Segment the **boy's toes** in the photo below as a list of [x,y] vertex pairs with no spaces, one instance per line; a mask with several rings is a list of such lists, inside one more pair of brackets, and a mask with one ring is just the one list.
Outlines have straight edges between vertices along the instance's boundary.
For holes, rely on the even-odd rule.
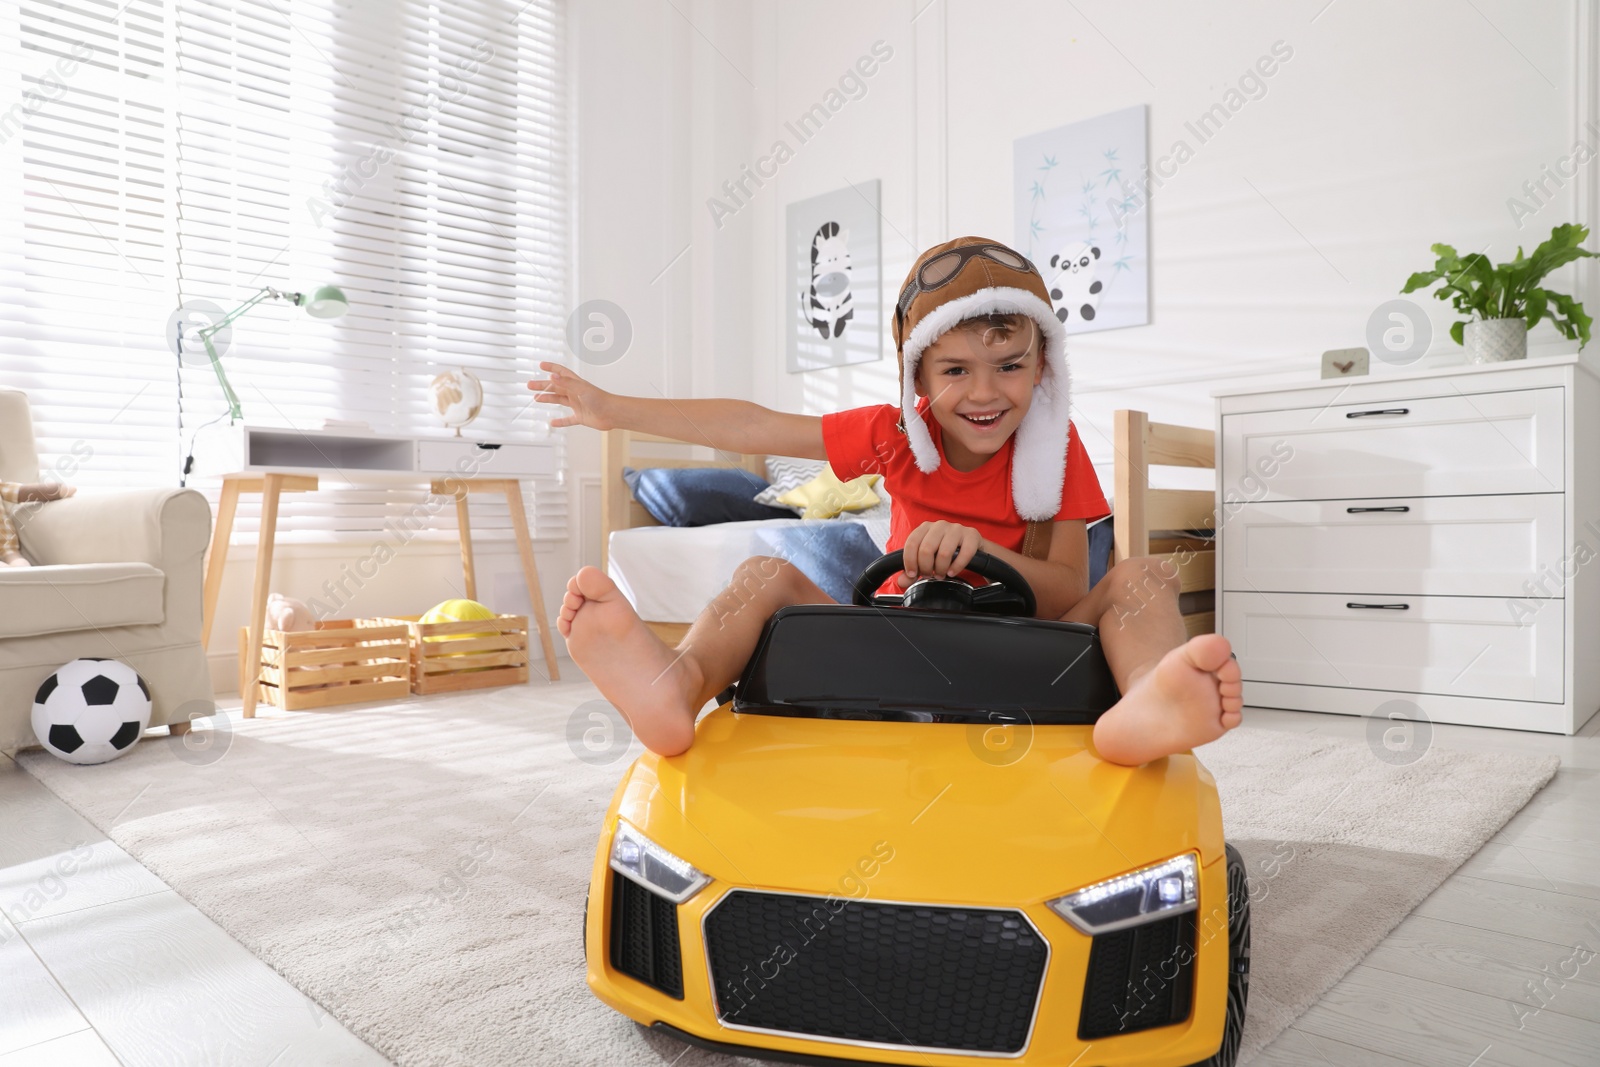
[[593,566],[585,566],[578,571],[569,582],[569,589],[590,600],[604,600],[621,594],[619,588],[604,572]]
[[1233,674],[1237,677],[1237,661],[1231,657],[1231,644],[1226,637],[1215,633],[1198,635],[1190,639],[1184,647],[1186,656],[1195,667],[1201,670],[1218,674],[1219,681],[1226,680],[1225,675],[1231,663]]

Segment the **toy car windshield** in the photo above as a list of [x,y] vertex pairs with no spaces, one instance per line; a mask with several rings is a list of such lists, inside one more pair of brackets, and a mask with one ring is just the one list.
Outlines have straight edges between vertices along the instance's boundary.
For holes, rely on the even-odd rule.
[[1089,724],[1120,698],[1093,626],[1022,618],[824,605],[783,608],[772,617],[735,693],[735,713],[878,720],[981,723],[1024,721],[1042,724]]

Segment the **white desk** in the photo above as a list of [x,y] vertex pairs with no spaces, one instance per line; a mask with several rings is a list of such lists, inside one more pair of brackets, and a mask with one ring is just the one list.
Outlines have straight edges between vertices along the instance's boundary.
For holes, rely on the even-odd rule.
[[559,678],[550,626],[546,615],[521,488],[521,478],[558,472],[554,443],[496,444],[455,437],[402,437],[348,432],[308,431],[234,424],[196,436],[194,476],[222,478],[222,492],[207,562],[202,639],[208,645],[239,497],[245,493],[262,493],[263,500],[251,609],[248,646],[239,668],[244,717],[253,717],[258,696],[261,649],[281,493],[317,490],[326,475],[350,484],[428,481],[431,492],[454,497],[467,598],[476,599],[476,581],[467,498],[474,493],[500,493],[507,500],[535,621],[537,625],[550,680]]

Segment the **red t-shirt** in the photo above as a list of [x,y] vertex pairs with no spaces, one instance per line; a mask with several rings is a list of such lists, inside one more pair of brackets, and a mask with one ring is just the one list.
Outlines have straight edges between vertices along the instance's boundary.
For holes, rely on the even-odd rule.
[[[1018,515],[1011,496],[1014,438],[1008,438],[1000,451],[972,471],[958,471],[944,457],[941,426],[927,412],[927,399],[922,397],[917,406],[942,457],[938,469],[929,475],[918,470],[907,438],[896,428],[900,409],[888,404],[858,408],[822,416],[822,429],[828,460],[836,476],[844,481],[874,473],[880,474],[892,501],[889,552],[901,548],[912,531],[927,521],[944,520],[975,528],[991,543],[1020,553],[1026,531],[1026,521]],[[1053,521],[1099,519],[1111,513],[1093,467],[1070,421],[1062,502]]]

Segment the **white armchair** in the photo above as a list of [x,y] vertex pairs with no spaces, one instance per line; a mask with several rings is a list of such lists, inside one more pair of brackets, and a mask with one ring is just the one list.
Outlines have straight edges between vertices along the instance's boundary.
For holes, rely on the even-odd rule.
[[[15,510],[22,551],[36,566],[25,568],[0,567],[0,750],[8,753],[35,744],[30,718],[34,693],[47,676],[62,664],[76,657],[108,657],[128,663],[147,681],[153,701],[152,725],[187,723],[193,712],[212,710],[213,689],[201,639],[203,563],[211,526],[209,506],[202,494],[189,489],[153,489],[83,494],[46,504],[22,505]],[[0,481],[38,482],[40,475],[26,393],[0,387]]]

